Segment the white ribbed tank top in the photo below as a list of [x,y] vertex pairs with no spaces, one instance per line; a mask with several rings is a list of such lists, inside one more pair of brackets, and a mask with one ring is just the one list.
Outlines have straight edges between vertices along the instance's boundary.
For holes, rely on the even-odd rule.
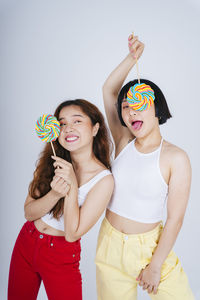
[[135,146],[135,139],[127,145],[120,153],[114,161],[112,165],[112,171],[115,182],[115,186],[113,195],[108,207],[108,209],[121,216],[129,219],[144,223],[152,223],[157,222],[163,219],[163,214],[168,192],[168,186],[161,175],[159,163],[163,138],[158,149],[150,153],[145,154],[138,151]]
[[[103,170],[91,179],[91,180],[79,187],[78,192],[78,200],[79,206],[82,206],[87,196],[87,195],[94,185],[104,177],[111,174],[112,173],[108,170]],[[55,218],[54,218],[52,213],[48,213],[42,217],[41,218],[43,222],[54,228],[59,230],[64,231],[64,219],[63,214],[58,220]]]

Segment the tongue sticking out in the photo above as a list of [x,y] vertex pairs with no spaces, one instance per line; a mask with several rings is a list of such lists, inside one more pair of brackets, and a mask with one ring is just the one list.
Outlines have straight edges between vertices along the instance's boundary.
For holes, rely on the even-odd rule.
[[134,130],[139,130],[142,126],[143,122],[141,121],[137,121],[133,122],[132,126]]

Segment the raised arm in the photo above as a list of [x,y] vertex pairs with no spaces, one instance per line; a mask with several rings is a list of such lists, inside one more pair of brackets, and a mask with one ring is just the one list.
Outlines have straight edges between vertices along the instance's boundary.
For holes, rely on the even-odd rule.
[[159,284],[160,278],[161,268],[164,262],[171,250],[177,238],[177,236],[182,226],[183,221],[189,197],[190,188],[191,182],[191,168],[189,159],[186,153],[179,149],[175,149],[175,153],[171,153],[172,160],[171,173],[169,184],[169,189],[167,207],[167,219],[162,233],[157,247],[153,255],[150,263],[143,272],[142,271],[138,279],[143,282],[147,283],[149,287],[148,290],[152,291],[157,292],[157,288]]
[[[49,212],[61,198],[66,196],[66,195],[69,190],[69,186],[62,178],[58,178],[54,177],[51,183],[51,189],[47,194],[40,198],[36,199],[32,198],[28,193],[24,206],[25,217],[28,221],[32,221],[36,220],[40,218]],[[39,197],[39,192],[38,195]]]
[[136,63],[136,56],[138,60],[139,59],[144,49],[144,44],[139,41],[137,36],[133,37],[131,34],[128,39],[129,41],[129,53],[126,57],[109,76],[105,82],[103,88],[103,95],[105,110],[109,125],[116,147],[118,147],[121,142],[126,144],[129,139],[132,138],[132,134],[127,128],[122,126],[118,117],[116,106],[117,102],[118,95],[123,84],[128,74],[133,67]]

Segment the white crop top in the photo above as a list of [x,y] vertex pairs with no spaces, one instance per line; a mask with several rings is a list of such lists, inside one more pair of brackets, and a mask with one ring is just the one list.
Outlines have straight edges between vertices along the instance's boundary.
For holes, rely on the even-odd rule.
[[[79,206],[82,206],[85,200],[88,193],[96,183],[102,179],[104,177],[111,174],[112,173],[108,170],[103,170],[91,179],[91,180],[79,187],[78,192],[78,200]],[[43,222],[54,228],[59,230],[64,231],[64,219],[63,215],[61,216],[59,220],[58,220],[55,218],[54,218],[52,213],[48,213],[42,217],[41,218]]]
[[114,161],[112,165],[112,171],[115,182],[115,186],[113,195],[108,207],[108,209],[121,216],[129,219],[144,223],[152,223],[157,222],[163,219],[163,214],[168,192],[168,186],[161,175],[159,163],[163,138],[158,149],[150,153],[145,154],[138,151],[135,146],[135,139],[127,145],[120,153]]

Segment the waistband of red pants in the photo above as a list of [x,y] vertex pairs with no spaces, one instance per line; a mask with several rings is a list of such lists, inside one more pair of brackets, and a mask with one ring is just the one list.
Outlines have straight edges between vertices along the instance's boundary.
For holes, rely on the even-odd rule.
[[24,232],[29,233],[32,237],[37,239],[39,238],[47,241],[51,243],[53,242],[57,244],[58,245],[68,244],[70,246],[80,246],[80,239],[74,242],[70,242],[66,241],[65,237],[63,236],[57,236],[46,234],[42,232],[39,231],[36,227],[34,223],[34,221],[27,221],[22,228],[22,232]]

